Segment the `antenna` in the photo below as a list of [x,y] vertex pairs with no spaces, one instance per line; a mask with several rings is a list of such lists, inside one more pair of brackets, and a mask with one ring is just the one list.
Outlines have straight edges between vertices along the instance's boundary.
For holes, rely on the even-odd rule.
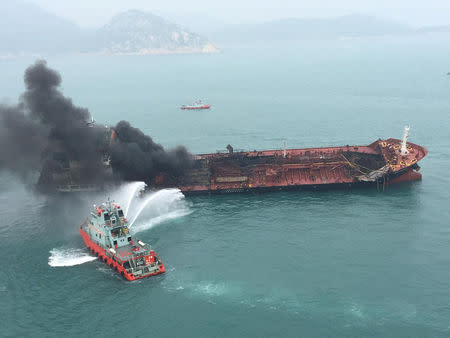
[[402,156],[405,156],[409,154],[409,152],[406,147],[407,141],[407,140],[409,133],[410,128],[409,126],[405,126],[404,129],[404,133],[400,151]]
[[286,142],[287,141],[283,140],[283,158],[286,158]]

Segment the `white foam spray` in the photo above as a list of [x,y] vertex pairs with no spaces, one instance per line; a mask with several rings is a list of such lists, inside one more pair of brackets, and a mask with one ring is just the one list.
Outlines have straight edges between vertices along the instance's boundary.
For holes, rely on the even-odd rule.
[[90,255],[81,249],[63,249],[61,248],[57,249],[55,248],[50,251],[50,256],[48,260],[48,264],[53,267],[65,267],[78,265],[95,260],[97,257]]
[[129,214],[133,204],[135,204],[137,197],[139,191],[145,188],[145,182],[135,181],[137,182],[131,182],[122,184],[119,188],[109,191],[107,196],[98,196],[98,199],[104,199],[108,197],[114,202],[116,202],[121,205],[123,210],[126,217]]
[[185,216],[191,213],[191,211],[187,209],[185,210],[175,210],[158,216],[150,219],[146,221],[143,221],[136,225],[133,229],[135,233],[149,229],[159,224],[169,220],[174,219]]
[[141,190],[144,189],[146,184],[143,182],[133,182],[127,186],[127,191],[124,192],[124,198],[127,198],[127,202],[126,207],[124,211],[125,217],[127,217],[132,201],[136,198],[137,193]]
[[[184,196],[179,189],[164,189],[149,194],[142,202],[139,206],[138,210],[130,224],[130,229],[136,222],[135,232],[146,230],[154,226],[167,220],[185,216],[191,212],[184,198]],[[140,222],[136,223],[139,218]]]

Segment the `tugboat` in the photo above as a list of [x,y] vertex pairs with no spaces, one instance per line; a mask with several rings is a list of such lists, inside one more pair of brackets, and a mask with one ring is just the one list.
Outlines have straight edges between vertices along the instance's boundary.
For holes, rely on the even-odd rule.
[[129,281],[133,281],[139,279],[164,273],[165,267],[155,252],[150,246],[137,239],[130,234],[128,223],[122,210],[119,205],[109,201],[100,207],[95,205],[90,217],[79,227],[79,231],[87,248],[113,269]]
[[210,105],[209,104],[205,104],[200,100],[199,100],[194,103],[187,105],[182,105],[181,108],[183,110],[185,109],[192,110],[209,109],[210,107]]

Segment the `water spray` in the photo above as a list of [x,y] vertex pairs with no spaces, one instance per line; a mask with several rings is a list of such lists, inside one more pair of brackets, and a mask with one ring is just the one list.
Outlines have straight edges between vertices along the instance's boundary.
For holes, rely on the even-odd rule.
[[156,192],[146,198],[138,210],[132,221],[128,224],[130,229],[144,210],[151,202],[155,202],[159,206],[161,205],[160,201],[165,205],[169,205],[175,201],[178,201],[184,198],[184,196],[179,189],[164,189]]
[[128,199],[125,210],[124,211],[125,217],[127,217],[131,204],[133,200],[138,192],[139,191],[145,188],[146,184],[143,182],[133,182],[127,190],[131,192],[128,195]]

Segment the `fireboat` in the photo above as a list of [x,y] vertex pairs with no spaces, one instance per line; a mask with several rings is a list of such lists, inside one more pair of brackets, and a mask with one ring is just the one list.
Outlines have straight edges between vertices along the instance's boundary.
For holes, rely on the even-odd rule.
[[130,281],[165,273],[165,267],[154,250],[150,246],[135,238],[130,232],[127,220],[122,209],[118,204],[109,201],[101,206],[95,206],[89,217],[79,227],[79,231],[87,248],[100,259],[125,278]]

